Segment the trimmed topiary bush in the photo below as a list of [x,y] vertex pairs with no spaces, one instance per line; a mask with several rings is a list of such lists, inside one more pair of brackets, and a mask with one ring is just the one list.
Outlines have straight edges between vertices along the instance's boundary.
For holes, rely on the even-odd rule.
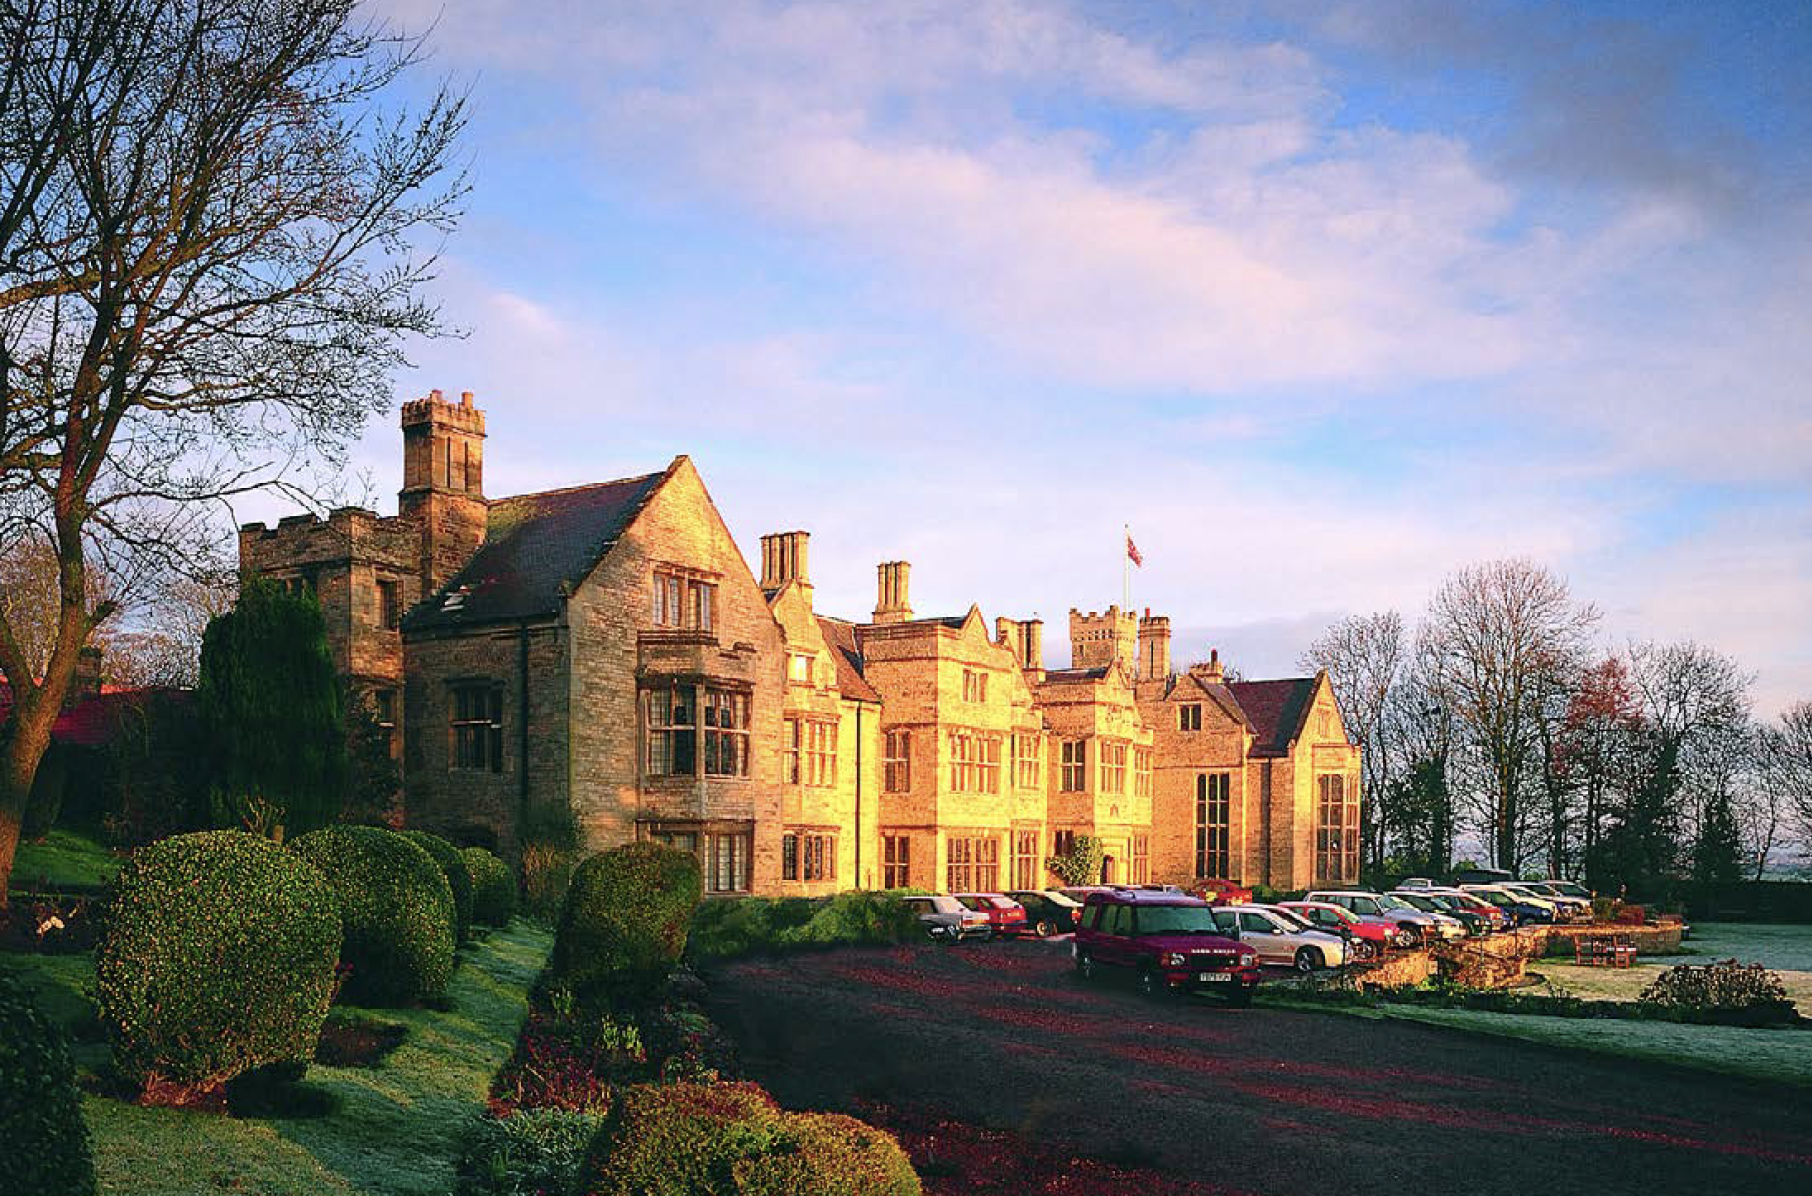
[[335,894],[318,871],[265,839],[239,831],[214,831],[170,837],[139,850],[121,872],[110,905],[107,932],[96,953],[96,980],[101,1018],[112,1039],[116,1064],[124,1076],[149,1089],[174,1086],[170,1099],[207,1091],[254,1067],[272,1064],[305,1065],[311,1059],[335,989],[335,964],[342,946],[342,923]]
[[40,1012],[23,986],[0,974],[0,1141],[6,1144],[5,1178],[0,1181],[0,1190],[24,1193],[56,1193],[60,1196],[92,1196],[96,1189],[87,1130],[82,1118],[73,1065],[59,1029]]
[[376,827],[333,826],[302,836],[291,843],[291,851],[320,870],[334,890],[346,931],[340,960],[350,968],[343,995],[356,1004],[400,1006],[436,996],[445,988],[454,962],[455,911],[451,885],[429,852],[399,833]]
[[469,867],[461,850],[439,836],[421,830],[406,830],[398,832],[425,850],[434,860],[448,880],[454,904],[456,941],[464,941],[468,936],[472,919],[473,883]]
[[593,1144],[581,1173],[580,1196],[709,1196],[730,1192],[764,1196],[808,1192],[818,1196],[917,1196],[922,1189],[907,1157],[890,1135],[849,1118],[831,1115],[785,1114],[756,1084],[653,1084],[628,1088]]
[[787,1196],[808,1192],[821,1196],[917,1196],[923,1189],[905,1151],[891,1135],[852,1117],[836,1114],[802,1113],[783,1115],[781,1133],[773,1151],[740,1161],[735,1168],[738,1196]]
[[693,854],[652,841],[639,841],[590,857],[574,871],[550,963],[550,976],[571,988],[582,1002],[649,995],[663,985],[684,950],[692,916],[702,897],[702,876]]
[[506,926],[515,914],[517,899],[517,889],[514,877],[506,863],[491,852],[476,846],[463,848],[461,854],[467,864],[473,886],[473,902],[472,921],[477,924],[496,927]]

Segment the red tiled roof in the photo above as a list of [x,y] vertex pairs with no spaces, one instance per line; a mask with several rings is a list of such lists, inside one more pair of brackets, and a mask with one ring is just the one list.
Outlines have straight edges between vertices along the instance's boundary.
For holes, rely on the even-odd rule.
[[863,672],[864,661],[857,642],[853,625],[842,621],[820,616],[817,621],[822,635],[836,662],[838,687],[843,697],[877,703],[882,701],[881,696],[866,679]]
[[1283,754],[1299,732],[1315,689],[1316,678],[1291,678],[1274,680],[1231,682],[1226,685],[1255,732],[1254,754]]
[[[110,690],[84,699],[61,713],[53,726],[52,735],[54,741],[72,746],[91,747],[106,746],[127,724],[127,720],[141,716],[148,704],[157,701],[179,701],[186,704],[193,699],[190,691],[159,687],[155,688]],[[0,724],[4,724],[12,713],[11,687],[0,681]]]
[[489,505],[486,541],[444,588],[411,611],[402,623],[406,631],[458,627],[557,613],[566,587],[575,586],[595,569],[668,474],[662,473],[496,500]]

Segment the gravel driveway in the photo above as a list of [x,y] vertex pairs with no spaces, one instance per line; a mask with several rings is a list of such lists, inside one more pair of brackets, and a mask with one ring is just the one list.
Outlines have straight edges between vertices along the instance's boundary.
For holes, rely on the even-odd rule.
[[1409,1024],[1336,1015],[1221,1007],[1208,998],[1146,1000],[1121,983],[1085,984],[1070,973],[1067,943],[1006,942],[813,953],[729,964],[711,975],[713,1014],[742,1046],[748,1071],[789,1107],[858,1110],[868,1102],[1005,1130],[1086,1158],[1105,1159],[1232,1192],[1264,1194],[1387,1193],[1391,1196],[1559,1193],[1792,1193],[1812,1191],[1812,1092]]

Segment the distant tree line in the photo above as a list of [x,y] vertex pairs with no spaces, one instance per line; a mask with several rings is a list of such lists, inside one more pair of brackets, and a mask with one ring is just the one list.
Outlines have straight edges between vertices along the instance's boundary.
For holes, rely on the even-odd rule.
[[1713,883],[1759,878],[1791,841],[1812,842],[1812,701],[1800,702],[1775,720],[1758,719],[1751,706],[1753,675],[1728,656],[1697,642],[1634,642],[1608,649],[1598,637],[1600,614],[1548,568],[1516,558],[1465,567],[1444,580],[1412,627],[1394,610],[1349,617],[1330,626],[1302,656],[1303,668],[1328,668],[1350,732],[1363,749],[1363,842],[1367,867],[1377,872],[1445,872],[1463,836],[1481,839],[1494,867],[1580,878],[1599,892],[1655,895],[1680,880]]

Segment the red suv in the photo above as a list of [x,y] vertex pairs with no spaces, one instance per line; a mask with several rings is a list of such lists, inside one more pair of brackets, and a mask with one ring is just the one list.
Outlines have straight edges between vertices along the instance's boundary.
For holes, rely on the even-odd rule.
[[1075,970],[1084,979],[1093,979],[1108,967],[1131,969],[1142,991],[1152,995],[1175,991],[1203,990],[1222,994],[1231,1004],[1248,1005],[1261,972],[1255,951],[1221,934],[1208,903],[1192,897],[1166,892],[1124,890],[1090,893],[1072,945]]

